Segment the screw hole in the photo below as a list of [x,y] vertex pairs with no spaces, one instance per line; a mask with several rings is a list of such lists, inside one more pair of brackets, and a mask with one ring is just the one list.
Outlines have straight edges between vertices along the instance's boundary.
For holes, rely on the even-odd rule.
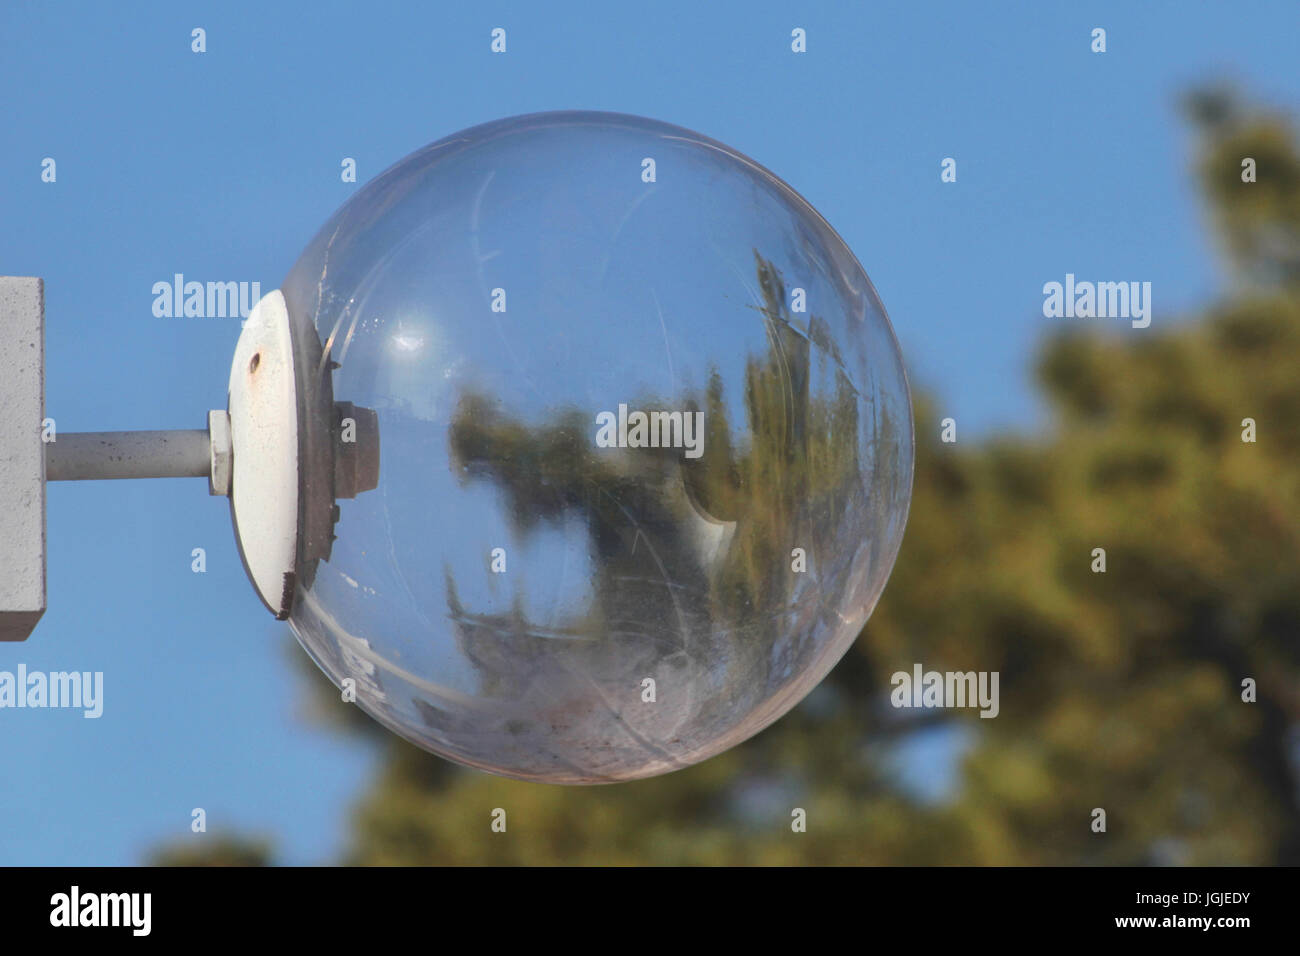
[[260,363],[260,352],[256,352],[252,357],[249,364],[249,372],[252,373],[256,371]]

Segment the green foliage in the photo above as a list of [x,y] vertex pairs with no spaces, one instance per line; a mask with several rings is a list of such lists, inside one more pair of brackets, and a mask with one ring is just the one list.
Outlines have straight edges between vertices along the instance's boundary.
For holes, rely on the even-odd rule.
[[269,865],[271,858],[271,841],[230,834],[215,833],[210,835],[195,835],[183,842],[172,843],[153,852],[148,861],[149,865],[166,867],[223,866],[241,867]]

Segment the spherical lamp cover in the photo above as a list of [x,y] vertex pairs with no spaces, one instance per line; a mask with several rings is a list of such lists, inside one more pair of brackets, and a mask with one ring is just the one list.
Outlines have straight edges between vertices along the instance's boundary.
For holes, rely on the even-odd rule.
[[317,234],[282,285],[288,311],[319,334],[335,398],[375,411],[380,439],[377,487],[339,502],[328,558],[299,580],[290,624],[322,669],[378,721],[429,751],[494,773],[556,783],[610,782],[654,775],[692,764],[750,737],[788,711],[823,678],[854,641],[882,592],[903,533],[911,491],[914,434],[907,382],[893,331],[869,279],[844,242],[806,201],[769,171],[720,143],[676,126],[619,114],[568,112],[524,116],[475,127],[413,153],[360,190]]

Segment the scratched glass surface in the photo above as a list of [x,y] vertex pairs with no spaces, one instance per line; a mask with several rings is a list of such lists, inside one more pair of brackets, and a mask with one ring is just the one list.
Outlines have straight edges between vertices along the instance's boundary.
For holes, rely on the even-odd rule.
[[492,773],[559,783],[609,782],[659,774],[703,760],[757,733],[800,701],[846,652],[875,606],[894,562],[909,505],[913,459],[912,416],[904,369],[891,326],[867,275],[842,240],[793,189],[751,160],[696,132],[617,113],[551,113],[512,118],[467,130],[415,152],[362,188],[318,233],[283,284],[290,310],[312,320],[334,363],[334,397],[377,410],[381,440],[379,487],[341,502],[332,554],[297,596],[291,627],[335,684],[353,678],[359,706],[390,729],[431,752]]

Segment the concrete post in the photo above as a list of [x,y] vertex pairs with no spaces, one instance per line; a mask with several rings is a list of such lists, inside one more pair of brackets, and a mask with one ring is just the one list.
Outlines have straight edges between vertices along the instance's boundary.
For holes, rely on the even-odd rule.
[[46,608],[46,532],[45,457],[41,435],[44,416],[44,317],[43,280],[32,277],[0,277],[0,641],[23,641],[30,635]]

